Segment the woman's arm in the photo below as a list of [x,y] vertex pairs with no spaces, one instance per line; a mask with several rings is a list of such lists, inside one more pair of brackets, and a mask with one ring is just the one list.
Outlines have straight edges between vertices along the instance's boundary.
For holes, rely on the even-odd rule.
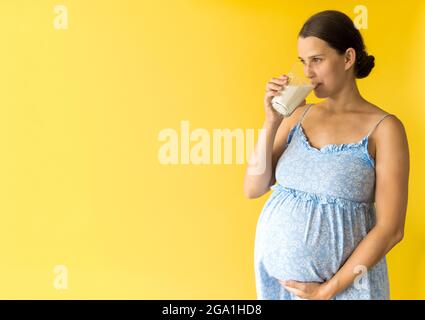
[[256,198],[264,194],[269,190],[273,175],[272,157],[274,141],[279,127],[279,122],[271,122],[266,120],[263,125],[262,129],[260,131],[257,143],[249,159],[244,182],[244,192],[247,198]]
[[266,193],[270,190],[270,186],[275,183],[275,168],[280,157],[284,151],[290,130],[308,106],[303,101],[302,106],[297,107],[290,116],[283,118],[280,122],[276,122],[265,120],[257,142],[248,162],[244,182],[244,192],[246,197],[251,198],[257,198]]
[[244,193],[247,198],[257,198],[269,191],[270,187],[275,181],[274,171],[277,162],[284,150],[285,146],[284,142],[288,136],[290,128],[294,118],[298,117],[298,113],[302,110],[301,106],[305,106],[306,102],[305,100],[289,115],[285,117],[275,110],[272,105],[272,98],[279,95],[288,83],[289,79],[287,76],[283,75],[278,78],[272,78],[266,85],[266,92],[264,98],[265,115],[265,120],[256,145],[255,144],[254,150],[249,156],[247,168],[244,181]]
[[395,117],[389,117],[376,131],[376,183],[375,192],[376,214],[376,223],[373,228],[359,244],[349,258],[342,267],[324,286],[325,296],[332,297],[344,290],[353,283],[359,272],[359,266],[369,270],[377,263],[403,238],[408,196],[409,152],[407,138],[404,127],[400,120]]

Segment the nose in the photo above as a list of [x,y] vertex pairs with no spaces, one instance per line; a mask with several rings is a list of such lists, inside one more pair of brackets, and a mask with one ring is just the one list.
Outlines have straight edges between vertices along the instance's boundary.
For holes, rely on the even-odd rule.
[[310,64],[306,64],[304,70],[305,76],[311,80],[311,79],[315,77],[315,74],[313,69],[312,68]]

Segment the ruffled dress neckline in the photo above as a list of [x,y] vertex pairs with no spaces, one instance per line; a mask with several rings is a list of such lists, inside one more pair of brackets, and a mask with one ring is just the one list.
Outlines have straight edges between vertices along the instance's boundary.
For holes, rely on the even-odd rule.
[[304,131],[300,122],[297,125],[298,132],[300,133],[301,138],[303,145],[307,147],[307,149],[308,149],[323,153],[329,153],[349,150],[367,146],[369,135],[367,135],[357,142],[350,143],[336,144],[328,144],[320,148],[317,148],[311,145]]

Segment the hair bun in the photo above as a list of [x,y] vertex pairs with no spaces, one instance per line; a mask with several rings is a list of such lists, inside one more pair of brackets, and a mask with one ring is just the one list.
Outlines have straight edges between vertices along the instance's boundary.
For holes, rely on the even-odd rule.
[[375,59],[373,55],[368,55],[364,50],[359,56],[357,62],[356,60],[355,72],[356,78],[364,78],[368,76],[373,68],[375,64],[374,61]]

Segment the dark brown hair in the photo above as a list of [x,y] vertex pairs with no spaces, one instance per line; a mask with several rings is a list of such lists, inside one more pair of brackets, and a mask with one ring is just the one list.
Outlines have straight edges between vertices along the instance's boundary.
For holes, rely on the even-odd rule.
[[359,31],[355,26],[352,20],[345,14],[341,12],[333,10],[327,10],[318,13],[310,17],[304,24],[298,36],[305,38],[309,36],[313,36],[321,39],[327,42],[329,46],[338,51],[338,53],[343,54],[349,48],[353,48],[356,53],[356,59],[354,67],[354,74],[356,78],[364,78],[369,75],[374,66],[374,56],[367,53],[365,49],[365,45],[362,36]]

